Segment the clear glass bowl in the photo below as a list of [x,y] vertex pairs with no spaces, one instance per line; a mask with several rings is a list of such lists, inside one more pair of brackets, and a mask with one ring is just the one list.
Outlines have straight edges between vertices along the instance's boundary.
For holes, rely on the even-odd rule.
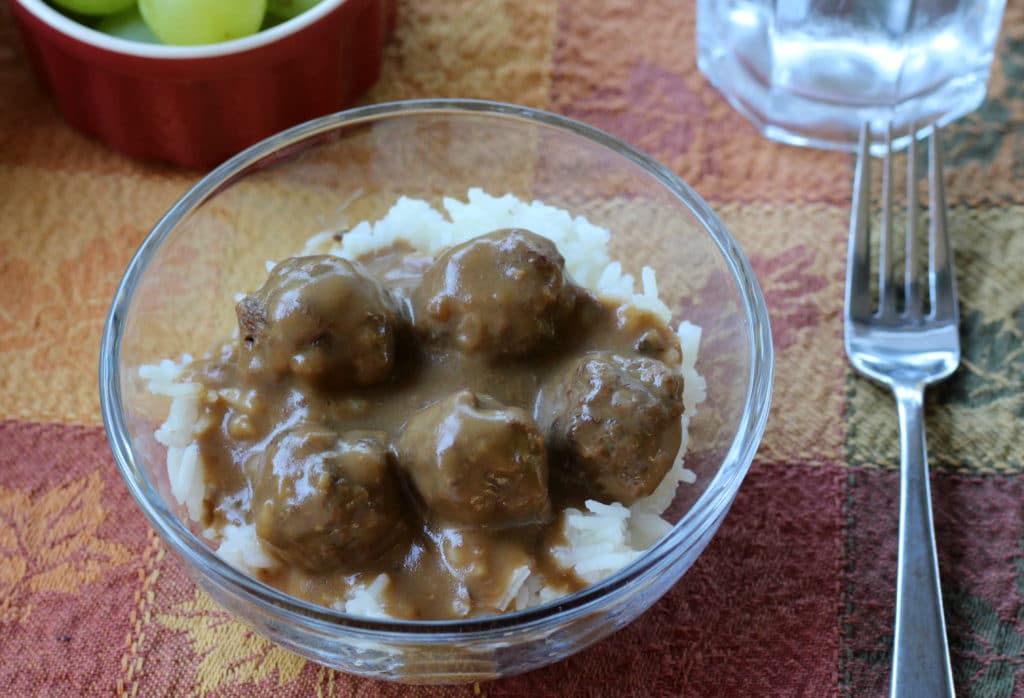
[[[239,154],[199,181],[157,224],[132,260],[114,298],[104,333],[100,373],[102,411],[112,450],[129,489],[150,522],[184,564],[189,574],[214,600],[273,641],[313,661],[361,675],[411,682],[463,682],[519,673],[562,659],[628,624],[664,594],[688,570],[718,529],[755,454],[769,411],[773,365],[768,316],[761,290],[738,244],[703,200],[669,170],[621,141],[578,122],[523,107],[484,102],[443,100],[375,105],[329,116],[281,133]],[[204,352],[232,333],[234,293],[256,287],[265,276],[264,262],[294,254],[313,233],[380,218],[401,194],[438,203],[443,195],[464,199],[471,186],[562,207],[612,231],[611,254],[638,278],[643,264],[655,268],[660,292],[676,316],[703,326],[698,368],[708,381],[708,397],[692,421],[687,465],[699,475],[696,485],[682,485],[668,513],[673,530],[630,565],[604,581],[554,603],[501,616],[442,622],[369,620],[295,599],[225,564],[187,524],[170,494],[163,448],[152,435],[166,416],[167,401],[149,394],[137,368],[164,358]]]

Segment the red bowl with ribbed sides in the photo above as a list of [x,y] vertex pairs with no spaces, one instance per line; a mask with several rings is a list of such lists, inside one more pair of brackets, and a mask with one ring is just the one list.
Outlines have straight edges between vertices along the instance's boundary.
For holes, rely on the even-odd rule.
[[166,161],[189,167],[206,168],[287,127],[344,108],[377,80],[385,43],[393,28],[397,0],[326,0],[287,22],[242,39],[201,46],[169,46],[130,41],[103,34],[60,14],[42,0],[9,0],[29,58],[40,80],[52,94],[61,113],[72,126],[135,158]]

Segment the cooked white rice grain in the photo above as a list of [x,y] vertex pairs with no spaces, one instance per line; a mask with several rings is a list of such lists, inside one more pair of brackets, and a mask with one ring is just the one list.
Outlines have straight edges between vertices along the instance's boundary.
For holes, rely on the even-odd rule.
[[279,563],[269,553],[265,551],[256,533],[254,524],[243,525],[225,524],[220,530],[221,542],[216,552],[224,560],[235,567],[255,576],[260,570],[271,569],[275,568]]
[[649,511],[639,510],[634,510],[631,515],[629,525],[629,546],[635,550],[645,550],[656,542],[673,527],[659,515]]
[[332,608],[354,615],[372,618],[387,618],[382,595],[390,583],[390,579],[387,574],[380,574],[368,585],[357,584],[352,587],[343,601],[337,601],[332,604]]
[[540,573],[532,573],[521,586],[515,600],[514,605],[509,610],[521,610],[544,604],[555,600],[567,594],[569,590],[548,583]]
[[167,420],[158,429],[155,433],[156,440],[166,446],[184,448],[193,442],[193,430],[199,421],[201,386],[189,383],[166,388],[161,394],[172,397]]
[[520,591],[524,584],[531,574],[531,567],[527,564],[516,568],[509,577],[508,584],[504,593],[498,601],[496,606],[499,611],[504,611],[508,610],[513,601],[518,598]]
[[204,494],[204,480],[200,462],[198,444],[193,442],[182,448],[171,446],[168,451],[168,472],[172,494],[179,503],[185,506],[190,519],[196,522],[200,519]]

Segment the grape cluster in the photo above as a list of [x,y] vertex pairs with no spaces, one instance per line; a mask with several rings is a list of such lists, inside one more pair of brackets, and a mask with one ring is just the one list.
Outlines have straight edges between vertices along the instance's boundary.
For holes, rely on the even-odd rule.
[[99,31],[127,40],[174,45],[194,45],[215,43],[245,37],[298,15],[315,5],[321,0],[50,0],[54,5]]

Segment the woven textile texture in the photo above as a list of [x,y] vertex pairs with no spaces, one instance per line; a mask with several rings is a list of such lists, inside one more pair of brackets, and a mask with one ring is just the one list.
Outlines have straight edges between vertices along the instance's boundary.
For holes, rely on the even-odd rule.
[[[718,536],[684,579],[633,625],[566,661],[520,677],[461,687],[405,687],[348,676],[301,660],[232,620],[192,584],[142,517],[119,477],[100,425],[96,371],[102,323],[120,274],[151,225],[202,173],[131,161],[66,126],[24,61],[6,2],[0,6],[0,652],[0,695],[387,696],[396,695],[873,696],[887,692],[893,610],[898,466],[895,406],[887,393],[851,372],[842,348],[842,295],[852,162],[848,155],[791,148],[766,141],[713,90],[695,68],[693,4],[674,0],[405,0],[380,81],[362,101],[451,96],[503,100],[556,111],[600,127],[642,148],[674,169],[714,206],[748,253],[768,300],[777,355],[776,397],[763,445]],[[964,364],[952,379],[929,393],[927,420],[941,570],[958,691],[965,696],[1024,696],[1024,381],[1024,3],[1009,3],[986,104],[947,132],[947,179],[963,309]]]

